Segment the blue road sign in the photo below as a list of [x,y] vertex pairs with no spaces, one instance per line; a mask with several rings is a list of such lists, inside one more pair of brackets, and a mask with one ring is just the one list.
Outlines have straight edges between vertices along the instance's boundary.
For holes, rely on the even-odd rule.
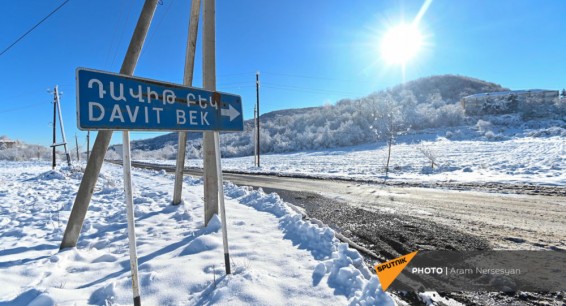
[[243,131],[243,121],[241,97],[237,95],[208,91],[176,84],[82,68],[78,68],[76,72],[77,82],[77,108],[78,128],[82,130],[133,130],[156,131],[181,130]]

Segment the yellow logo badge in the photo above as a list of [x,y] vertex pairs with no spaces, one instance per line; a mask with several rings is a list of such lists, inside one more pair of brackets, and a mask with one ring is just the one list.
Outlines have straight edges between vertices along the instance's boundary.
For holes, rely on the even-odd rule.
[[388,288],[402,271],[404,269],[417,253],[419,251],[416,251],[394,259],[377,265],[376,264],[375,269],[382,287],[383,291],[386,291]]

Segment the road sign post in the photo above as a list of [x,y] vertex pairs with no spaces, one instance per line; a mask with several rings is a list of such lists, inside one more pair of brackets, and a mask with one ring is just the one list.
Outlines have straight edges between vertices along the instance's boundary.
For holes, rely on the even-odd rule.
[[[103,130],[98,133],[93,146],[90,158],[88,160],[81,183],[79,187],[61,244],[60,249],[76,246],[83,224],[98,176],[103,163],[104,157],[112,136],[112,130]],[[158,0],[146,0],[136,26],[120,71],[123,74],[132,75],[136,65],[157,5]]]
[[135,303],[139,303],[139,284],[137,276],[137,258],[135,242],[131,171],[131,163],[129,130],[147,131],[186,130],[204,130],[213,135],[214,168],[208,170],[214,170],[216,186],[210,190],[216,192],[221,208],[226,273],[230,275],[230,263],[229,259],[225,210],[219,146],[219,131],[243,131],[242,105],[240,96],[136,77],[82,68],[76,70],[77,86],[77,120],[79,129],[94,130],[123,130],[123,151],[124,185],[128,219],[128,233],[130,244],[130,260]]
[[[217,150],[215,158],[217,167],[216,172],[218,180],[218,195],[219,205],[222,227],[223,246],[225,263],[225,268],[226,274],[231,274],[231,269],[229,251],[228,245],[227,226],[226,212],[225,208],[224,195],[223,180],[223,176],[221,168],[221,157],[220,150]],[[219,149],[219,139],[220,137],[219,132],[214,132],[214,140],[217,148]]]
[[[207,179],[207,169],[214,174],[216,186],[214,190],[216,197],[221,197],[224,247],[227,274],[230,274],[224,197],[221,176],[219,142],[219,131],[243,131],[242,105],[240,96],[215,91],[214,15],[214,0],[205,0],[204,36],[204,85],[206,90],[187,86],[140,78],[132,76],[135,67],[152,18],[157,4],[157,0],[146,0],[119,74],[82,68],[76,70],[77,98],[77,124],[80,130],[99,130],[93,149],[93,153],[87,164],[60,248],[72,247],[76,245],[100,169],[113,131],[123,130],[123,146],[124,186],[127,209],[128,233],[130,244],[130,261],[133,281],[134,305],[141,305],[139,282],[137,275],[137,258],[135,240],[133,204],[133,189],[131,177],[131,159],[129,131],[204,131],[204,146],[212,136],[213,149],[210,158],[205,158],[205,186]],[[206,164],[211,157],[215,166]],[[209,205],[205,190],[205,207]]]
[[[99,132],[94,143],[92,155],[88,160],[87,164],[71,213],[61,244],[60,249],[76,246],[93,192],[112,134],[112,130],[104,130]],[[158,1],[156,0],[146,0],[143,7],[131,40],[125,57],[120,70],[121,74],[132,75],[138,60],[154,14]],[[139,285],[136,290],[137,279],[132,282],[133,296],[133,301],[135,306],[141,306],[141,301],[139,290]],[[134,252],[130,248],[130,260],[132,271],[132,277],[137,278],[137,257]],[[132,265],[135,259],[136,265]],[[131,227],[131,231],[133,234],[133,227]],[[133,226],[133,219],[131,225]]]
[[133,201],[133,187],[131,175],[131,156],[129,132],[123,130],[123,176],[125,197],[127,217],[127,228],[129,245],[130,265],[132,277],[132,287],[135,306],[141,305],[138,270],[138,265],[137,250],[135,232],[135,223]]

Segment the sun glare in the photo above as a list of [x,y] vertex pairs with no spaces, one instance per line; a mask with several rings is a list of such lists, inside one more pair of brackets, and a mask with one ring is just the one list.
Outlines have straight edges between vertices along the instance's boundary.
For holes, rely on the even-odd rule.
[[423,44],[423,37],[416,25],[410,24],[400,24],[387,30],[387,31],[383,36],[381,40],[380,47],[381,55],[384,61],[390,64],[395,64],[404,65],[418,54]]

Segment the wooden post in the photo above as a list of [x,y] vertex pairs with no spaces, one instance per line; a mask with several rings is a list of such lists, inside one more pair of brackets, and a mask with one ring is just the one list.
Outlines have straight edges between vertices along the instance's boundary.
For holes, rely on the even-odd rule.
[[70,154],[67,148],[67,145],[65,133],[63,119],[61,112],[60,99],[60,95],[58,90],[58,86],[56,84],[55,88],[55,92],[54,90],[56,105],[57,107],[60,126],[62,137],[62,144],[64,147],[65,154],[69,168],[71,164]]
[[[214,132],[210,131],[203,132],[203,147],[204,185],[204,222],[206,226],[213,215],[218,213],[218,182],[216,158],[216,143],[214,137]],[[203,63],[203,85],[205,90],[216,91],[215,42],[215,0],[204,0],[203,7]]]
[[[200,0],[191,0],[191,8],[189,21],[188,38],[186,50],[184,77],[183,84],[191,87],[193,79],[195,57],[197,34],[198,36],[198,27],[200,11]],[[182,190],[183,174],[186,154],[187,132],[182,131],[178,133],[178,153],[176,162],[176,166],[174,188],[174,192],[172,204],[176,205],[181,203],[182,199]]]
[[259,100],[260,102],[259,95],[259,88],[260,84],[259,79],[259,72],[256,72],[256,101],[257,119],[256,123],[257,135],[256,143],[257,149],[257,167],[260,167],[260,111],[259,104],[260,106]]
[[86,158],[88,162],[90,155],[90,131],[87,131],[86,141],[87,143],[87,154]]
[[75,134],[76,149],[77,161],[81,161],[80,160],[79,148],[77,135]]
[[52,169],[54,170],[56,166],[56,106],[56,99],[54,95],[53,106],[54,104],[53,113],[53,119],[52,126],[53,124],[52,135],[53,142],[52,145]]
[[257,166],[258,161],[257,152],[257,136],[256,138],[257,132],[257,106],[254,106],[254,114],[253,127],[254,125],[252,136],[254,148],[254,166],[258,167]]
[[[103,130],[98,132],[92,151],[92,155],[89,159],[70,215],[60,248],[75,247],[77,243],[88,208],[100,170],[102,166],[106,152],[112,136],[112,131]],[[132,75],[134,71],[152,19],[159,0],[146,0],[139,18],[124,60],[120,72],[121,74]]]

